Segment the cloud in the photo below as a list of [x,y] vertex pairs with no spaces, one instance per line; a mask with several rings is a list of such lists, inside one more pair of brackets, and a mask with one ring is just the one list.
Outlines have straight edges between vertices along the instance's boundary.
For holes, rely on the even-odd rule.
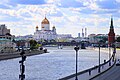
[[74,7],[75,8],[80,7],[84,7],[84,5],[82,3],[75,0],[68,0],[70,1],[66,0],[61,0],[59,4],[60,7],[68,8],[69,7]]
[[3,9],[8,9],[17,7],[19,5],[39,5],[46,4],[46,1],[42,0],[4,0],[6,1],[1,1],[0,4],[0,8]]
[[51,12],[47,15],[52,16],[57,16],[60,17],[64,15],[60,12],[62,11],[59,11],[55,12]]
[[5,5],[0,4],[0,8],[5,9],[9,9],[11,8]]
[[[109,24],[111,15],[116,18],[120,18],[119,14],[120,14],[119,6],[118,8],[119,3],[118,1],[114,1],[112,0],[107,2],[107,0],[38,0],[35,1],[31,0],[24,0],[26,1],[18,0],[4,0],[0,2],[0,22],[1,24],[5,24],[11,29],[11,33],[17,35],[21,34],[22,35],[28,34],[32,34],[36,31],[35,30],[36,25],[38,25],[40,29],[41,25],[41,22],[44,18],[46,13],[46,16],[50,22],[51,27],[51,29],[53,25],[55,25],[58,33],[70,33],[74,36],[77,35],[78,32],[81,32],[81,29],[85,27],[88,28],[88,33],[106,33],[107,35],[109,28]],[[119,26],[119,21],[120,21],[119,19],[114,27]],[[109,6],[111,5],[115,7],[113,7]],[[119,31],[116,32],[119,33]],[[114,19],[116,20],[118,19]],[[108,4],[105,4],[106,3]],[[21,29],[23,30],[20,30]]]
[[60,9],[55,5],[50,5],[46,6],[47,10],[46,8],[46,11],[45,11],[48,16],[53,16],[56,17],[54,16],[61,17],[63,16],[63,13],[61,11],[61,9]]
[[81,10],[80,9],[80,13],[87,14],[91,14],[95,13],[96,10],[92,10],[89,8],[85,8]]
[[103,0],[99,1],[96,1],[96,2],[100,8],[105,9],[116,9],[120,8],[120,6],[119,8],[120,3],[119,3],[115,0]]
[[45,1],[43,0],[13,0],[15,1],[11,0],[10,1],[17,4],[19,4],[30,5],[34,5],[45,4]]

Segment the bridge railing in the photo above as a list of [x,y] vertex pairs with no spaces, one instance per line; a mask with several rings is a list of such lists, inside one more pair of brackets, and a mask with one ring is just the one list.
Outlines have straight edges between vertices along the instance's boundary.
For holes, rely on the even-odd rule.
[[[78,79],[85,80],[91,80],[95,77],[103,73],[111,68],[115,63],[116,62],[115,57],[115,53],[113,53],[110,59],[107,61],[101,64],[100,65],[100,72],[98,71],[99,69],[99,65],[93,67],[83,71],[79,72],[78,73]],[[59,79],[60,80],[75,80],[75,74],[72,74],[72,75]]]

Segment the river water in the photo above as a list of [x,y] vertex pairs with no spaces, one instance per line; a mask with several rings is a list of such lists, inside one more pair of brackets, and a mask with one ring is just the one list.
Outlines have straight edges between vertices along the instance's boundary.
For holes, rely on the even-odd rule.
[[[75,73],[75,52],[73,48],[74,47],[65,47],[62,49],[57,49],[57,47],[50,47],[46,49],[48,49],[49,53],[44,54],[40,55],[33,56],[27,57],[27,61],[26,59],[25,64],[26,69],[25,72],[25,80],[58,80],[58,79],[72,74]],[[8,60],[0,61],[0,80],[19,80],[20,69],[19,68],[19,60],[21,60],[21,58],[16,58],[18,59],[12,59]],[[78,71],[82,71],[91,67],[98,65],[98,55],[99,55],[98,51],[91,50],[87,50],[81,49],[83,50],[79,50],[78,55]],[[108,54],[106,53],[102,53],[101,51],[101,63],[103,63],[104,59],[108,60]]]

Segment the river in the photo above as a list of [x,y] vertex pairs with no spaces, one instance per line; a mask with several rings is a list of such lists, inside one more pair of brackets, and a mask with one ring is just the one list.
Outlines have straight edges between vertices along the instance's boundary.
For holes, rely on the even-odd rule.
[[[75,73],[75,49],[74,51],[73,47],[64,47],[63,49],[59,49],[56,47],[47,47],[49,53],[27,57],[27,60],[25,62],[25,69],[26,67],[25,74],[25,80],[56,80],[58,79],[72,74]],[[0,61],[0,80],[18,80],[19,78],[20,71],[19,66],[19,60],[21,60],[21,58],[15,58],[17,59],[12,59],[8,60]],[[99,54],[98,51],[82,49],[78,51],[78,71],[82,71],[91,67],[98,65],[98,58]],[[101,52],[101,63],[103,63],[104,59],[108,60],[108,54],[106,53]]]

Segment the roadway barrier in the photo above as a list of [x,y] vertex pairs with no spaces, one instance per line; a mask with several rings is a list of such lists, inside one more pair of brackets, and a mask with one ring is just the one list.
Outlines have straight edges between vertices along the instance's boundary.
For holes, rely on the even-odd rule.
[[[115,53],[113,53],[111,57],[108,61],[104,61],[104,63],[100,64],[100,72],[98,71],[99,69],[99,65],[93,67],[89,69],[79,72],[78,73],[78,79],[83,80],[91,80],[97,76],[98,76],[103,73],[110,69],[116,62],[115,55]],[[75,80],[75,74],[71,74],[73,75],[70,75],[66,77],[59,79],[60,80]]]

